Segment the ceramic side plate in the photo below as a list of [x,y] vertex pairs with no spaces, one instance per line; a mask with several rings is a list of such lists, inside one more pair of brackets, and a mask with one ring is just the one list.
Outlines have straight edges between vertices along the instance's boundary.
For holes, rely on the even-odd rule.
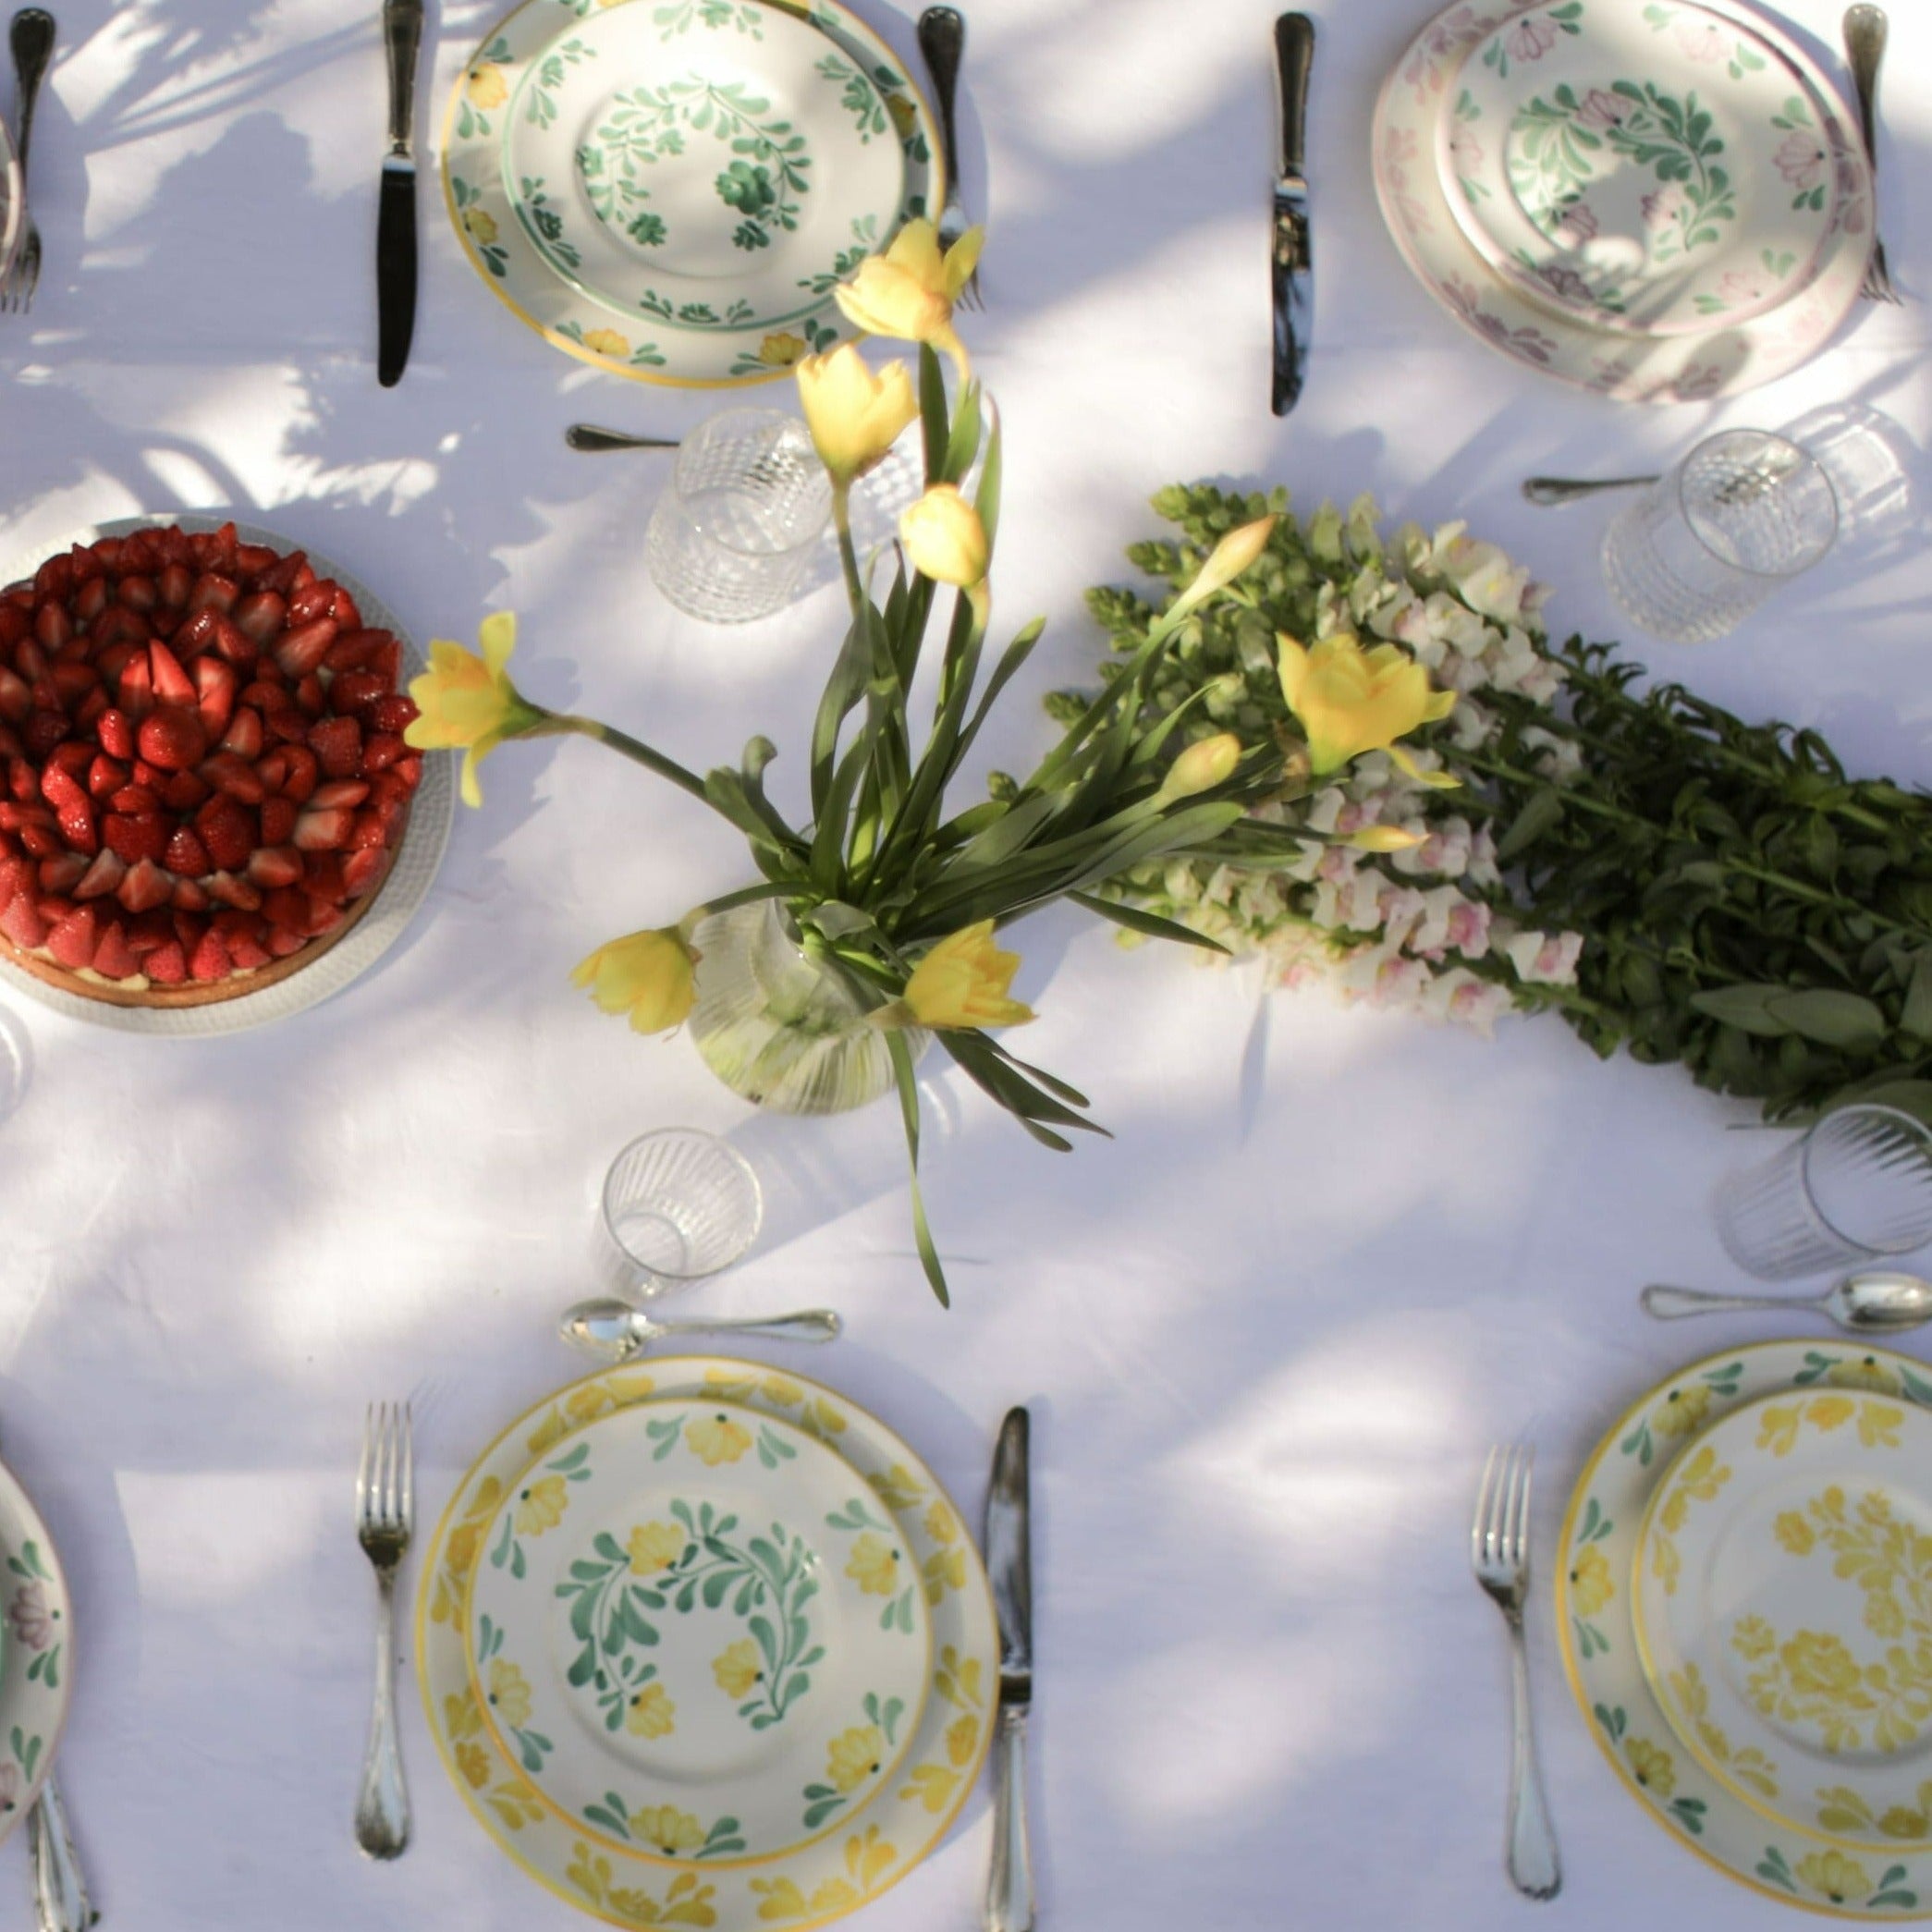
[[1833,1388],[1765,1398],[1723,1418],[1678,1460],[1657,1488],[1639,1531],[1632,1582],[1635,1632],[1653,1687],[1688,1750],[1739,1797],[1771,1818],[1842,1839],[1860,1851],[1932,1848],[1932,1413],[1867,1389]]
[[[1789,373],[1826,346],[1855,304],[1872,243],[1870,175],[1852,115],[1835,83],[1768,19],[1738,0],[1706,0],[1701,12],[1744,24],[1806,81],[1809,95],[1828,105],[1814,136],[1810,160],[1793,169],[1792,190],[1826,187],[1834,213],[1816,275],[1798,294],[1763,313],[1702,333],[1640,336],[1593,327],[1549,299],[1533,298],[1493,268],[1457,220],[1437,165],[1439,127],[1458,99],[1451,86],[1474,50],[1527,16],[1540,19],[1545,0],[1483,5],[1459,0],[1422,29],[1385,82],[1373,117],[1372,159],[1379,205],[1400,253],[1434,300],[1480,339],[1512,361],[1599,394],[1623,400],[1663,403],[1705,400],[1743,390]],[[1667,0],[1649,0],[1657,11],[1672,14]]]
[[1470,50],[1452,83],[1454,106],[1437,119],[1438,161],[1457,220],[1489,264],[1530,297],[1553,303],[1593,325],[1641,335],[1700,333],[1764,313],[1792,299],[1815,275],[1836,220],[1837,172],[1825,167],[1819,128],[1827,107],[1776,47],[1743,22],[1687,3],[1634,6],[1608,0],[1549,0],[1517,16]]
[[[463,1478],[425,1550],[417,1623],[418,1674],[433,1732],[452,1780],[491,1838],[535,1879],[567,1902],[624,1927],[690,1926],[715,1932],[802,1932],[855,1912],[904,1877],[943,1838],[976,1781],[986,1753],[997,1696],[997,1629],[984,1571],[959,1515],[927,1468],[898,1435],[838,1393],[808,1379],[728,1357],[666,1357],[580,1381],[520,1415]],[[928,1691],[902,1765],[865,1803],[843,1802],[825,1821],[833,1827],[802,1851],[758,1866],[717,1866],[703,1855],[703,1822],[689,1806],[669,1807],[671,1817],[625,1821],[627,1835],[611,1847],[544,1804],[521,1763],[498,1746],[471,1685],[463,1626],[464,1604],[479,1565],[487,1563],[486,1534],[506,1500],[576,1427],[652,1398],[728,1405],[788,1423],[833,1449],[858,1474],[916,1561],[935,1646]],[[684,1849],[677,1861],[664,1857],[666,1837]]]
[[1932,1914],[1932,1855],[1901,1842],[1853,1849],[1821,1832],[1773,1821],[1713,1776],[1682,1745],[1645,1672],[1633,1628],[1630,1599],[1638,1532],[1654,1491],[1675,1458],[1694,1454],[1708,1433],[1733,1411],[1768,1396],[1789,1405],[1818,1397],[1873,1395],[1889,1406],[1932,1410],[1932,1371],[1902,1355],[1859,1347],[1790,1341],[1742,1347],[1691,1363],[1622,1412],[1590,1455],[1572,1494],[1557,1547],[1554,1608],[1567,1674],[1584,1718],[1622,1786],[1681,1843],[1755,1892],[1822,1913],[1860,1919],[1912,1919]]
[[[543,177],[541,204],[505,171],[505,141],[516,100],[528,107],[537,95],[522,92],[533,64],[542,70],[592,18],[634,12],[673,34],[738,33],[748,49],[774,15],[813,32],[824,44],[815,65],[820,79],[860,101],[869,88],[884,110],[902,171],[897,204],[882,221],[855,212],[848,218],[866,232],[850,232],[830,259],[854,268],[866,253],[883,250],[902,222],[938,207],[943,190],[936,125],[922,95],[878,37],[835,0],[627,0],[605,8],[597,0],[523,0],[485,39],[453,91],[444,128],[443,169],[447,208],[472,269],[514,314],[559,349],[605,371],[638,381],[696,387],[729,386],[776,379],[805,354],[823,351],[855,334],[833,303],[828,281],[815,306],[789,311],[792,319],[772,327],[753,315],[733,319],[721,287],[680,294],[644,276],[627,310],[593,297],[538,248],[551,220],[576,221],[576,160],[563,181]],[[758,161],[750,151],[727,162],[746,161],[753,180],[733,176],[735,194],[759,202],[762,226],[771,234],[770,209],[754,181]],[[711,140],[708,130],[681,128],[679,142]],[[829,271],[801,263],[797,273],[809,278]],[[695,303],[715,318],[679,312]],[[566,61],[556,71],[559,87],[572,71]],[[887,138],[874,128],[867,146]]]
[[72,1672],[72,1619],[68,1593],[55,1549],[44,1524],[10,1472],[0,1465],[0,1605],[5,1609],[6,1633],[0,1644],[0,1840],[26,1816],[50,1771],[69,1700]]
[[717,1400],[644,1402],[593,1421],[533,1463],[489,1526],[467,1618],[472,1684],[496,1742],[569,1823],[618,1850],[650,1842],[669,1860],[696,1854],[715,1865],[761,1862],[798,1852],[864,1803],[898,1768],[922,1712],[932,1661],[929,1608],[909,1547],[875,1496],[838,1455],[791,1425]]
[[774,330],[810,313],[894,225],[903,190],[904,157],[892,119],[867,74],[827,45],[824,34],[775,7],[742,0],[728,10],[618,6],[572,25],[526,67],[505,120],[504,172],[523,232],[556,272],[614,312],[690,327]]

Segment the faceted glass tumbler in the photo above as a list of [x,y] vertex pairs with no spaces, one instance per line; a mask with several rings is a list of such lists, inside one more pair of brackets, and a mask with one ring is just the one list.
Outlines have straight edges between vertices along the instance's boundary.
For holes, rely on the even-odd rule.
[[1785,1279],[1818,1274],[1872,1257],[1901,1255],[1932,1241],[1932,1129],[1900,1109],[1856,1103],[1827,1113],[1779,1153],[1721,1182],[1715,1203],[1719,1235],[1730,1257],[1744,1270],[1764,1278]]
[[737,409],[709,420],[681,444],[671,480],[654,508],[646,535],[647,558],[654,580],[669,601],[691,615],[718,622],[740,622],[769,615],[786,605],[829,520],[830,482],[803,422],[775,410]]
[[603,1189],[600,1225],[612,1274],[630,1276],[633,1290],[649,1295],[715,1273],[741,1257],[755,1239],[763,1219],[763,1194],[752,1166],[723,1139],[697,1129],[670,1129],[646,1134],[627,1145],[611,1164]]
[[1822,559],[1836,540],[1840,512],[1829,475],[1816,458],[1787,438],[1766,432],[1735,429],[1709,437],[1616,517],[1605,531],[1601,564],[1611,596],[1631,619],[1657,636],[1678,642],[1702,642],[1726,634],[1776,589]]

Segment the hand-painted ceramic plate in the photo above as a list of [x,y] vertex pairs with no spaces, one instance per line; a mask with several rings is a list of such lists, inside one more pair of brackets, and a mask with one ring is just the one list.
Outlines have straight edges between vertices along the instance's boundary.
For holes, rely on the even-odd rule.
[[[504,138],[528,74],[599,10],[596,0],[526,0],[487,37],[453,92],[446,122],[442,165],[449,214],[474,270],[515,314],[555,346],[601,369],[633,380],[685,386],[728,386],[775,379],[804,354],[821,351],[855,335],[831,300],[831,281],[885,245],[903,221],[938,207],[943,191],[936,126],[923,97],[877,36],[834,0],[618,0],[605,15],[636,11],[675,34],[715,22],[721,33],[780,12],[806,24],[825,43],[817,64],[822,78],[860,98],[863,87],[874,93],[899,149],[902,176],[897,207],[870,232],[851,234],[827,266],[799,272],[827,276],[815,307],[791,310],[791,319],[776,327],[728,315],[716,290],[682,300],[653,284],[629,312],[615,311],[554,268],[514,208],[504,167]],[[692,299],[718,311],[715,320],[673,313]],[[566,202],[545,185],[544,210],[553,217]],[[541,236],[546,224],[526,199],[532,225]],[[710,141],[707,132],[684,130],[680,141]]]
[[830,49],[823,33],[762,0],[736,0],[727,8],[618,6],[573,24],[526,67],[505,118],[504,171],[524,234],[556,274],[615,312],[690,327],[773,331],[821,308],[827,291],[895,227],[903,189],[905,157],[883,100],[863,70]]
[[0,275],[4,275],[12,262],[22,226],[24,208],[21,179],[10,135],[4,122],[0,122]]
[[43,1522],[9,1471],[0,1466],[0,1603],[4,1603],[6,1628],[0,1652],[0,1839],[4,1839],[29,1812],[50,1771],[67,1707],[72,1672],[72,1620],[68,1595],[57,1555]]
[[[1460,0],[1423,29],[1383,85],[1374,118],[1372,155],[1378,202],[1399,251],[1430,294],[1470,331],[1512,361],[1616,399],[1655,402],[1699,401],[1753,387],[1795,369],[1829,341],[1857,300],[1871,244],[1871,177],[1851,114],[1834,82],[1776,26],[1739,0],[1705,0],[1698,15],[1742,24],[1803,79],[1806,97],[1821,104],[1813,160],[1788,176],[1792,194],[1821,187],[1833,214],[1815,275],[1800,292],[1770,309],[1701,333],[1638,336],[1592,326],[1543,295],[1534,300],[1494,270],[1457,220],[1436,164],[1439,123],[1453,116],[1452,84],[1473,52],[1525,17],[1542,20],[1547,0],[1485,6]],[[1678,10],[1658,0],[1654,9],[1669,16]]]
[[791,1425],[715,1400],[642,1402],[593,1421],[537,1461],[504,1499],[487,1534],[466,1618],[473,1685],[495,1739],[568,1823],[617,1850],[651,1842],[669,1861],[702,1853],[714,1866],[762,1862],[795,1853],[862,1805],[899,1767],[923,1706],[933,1649],[926,1597],[908,1547],[876,1497],[838,1454]]
[[[402,838],[374,902],[342,938],[300,971],[262,991],[203,1006],[180,1008],[121,1007],[67,993],[0,958],[0,983],[67,1017],[116,1030],[174,1037],[199,1037],[237,1033],[294,1016],[321,1003],[365,974],[398,941],[426,898],[445,854],[455,814],[455,771],[451,753],[428,752]],[[338,564],[283,535],[222,514],[181,512],[107,520],[74,533],[69,542],[84,544],[158,524],[175,524],[189,532],[211,531],[233,520],[241,540],[287,552],[302,547],[319,574],[333,578],[350,592],[370,625],[390,630],[402,642],[406,674],[421,673],[425,662],[410,636],[385,603]],[[53,545],[17,564],[2,581],[29,573]]]
[[[959,1516],[926,1467],[897,1435],[841,1396],[807,1379],[726,1357],[670,1357],[587,1378],[529,1410],[492,1444],[460,1483],[426,1551],[417,1624],[418,1673],[433,1731],[452,1779],[491,1837],[544,1886],[570,1903],[620,1926],[703,1926],[709,1932],[797,1932],[843,1917],[890,1888],[935,1846],[963,1804],[984,1763],[997,1696],[997,1630],[984,1572]],[[863,1480],[917,1562],[935,1644],[932,1681],[903,1765],[865,1804],[839,1805],[828,1820],[835,1828],[798,1853],[761,1865],[716,1868],[705,1855],[696,1813],[642,1821],[642,1840],[628,1818],[617,1849],[569,1823],[541,1801],[522,1763],[503,1754],[488,1727],[471,1685],[463,1630],[464,1604],[479,1564],[487,1564],[486,1534],[506,1501],[575,1429],[614,1411],[652,1399],[726,1403],[792,1425],[835,1449]],[[681,1862],[667,1864],[661,1849],[667,1840],[685,1848]]]
[[1793,298],[1815,275],[1836,219],[1836,178],[1817,129],[1827,107],[1774,45],[1743,24],[1683,0],[1639,7],[1603,0],[1549,0],[1517,16],[1471,50],[1452,83],[1454,107],[1437,116],[1438,165],[1456,219],[1489,264],[1530,298],[1551,303],[1591,325],[1640,335],[1700,334],[1763,313]]
[[1568,1510],[1558,1547],[1555,1613],[1569,1681],[1588,1726],[1626,1789],[1679,1840],[1738,1881],[1769,1897],[1846,1917],[1902,1920],[1932,1914],[1932,1854],[1906,1848],[1854,1850],[1822,1833],[1771,1822],[1677,1744],[1670,1718],[1653,1692],[1636,1643],[1629,1600],[1638,1532],[1648,1503],[1672,1454],[1693,1453],[1702,1437],[1731,1412],[1772,1394],[1795,1403],[1817,1395],[1877,1395],[1890,1404],[1932,1409],[1932,1372],[1901,1354],[1792,1340],[1742,1347],[1694,1363],[1645,1395],[1620,1415],[1585,1462]]
[[1842,1840],[1860,1850],[1932,1849],[1932,1413],[1869,1390],[1829,1388],[1766,1398],[1724,1416],[1679,1458],[1656,1490],[1639,1531],[1632,1581],[1635,1633],[1651,1685],[1686,1746],[1711,1775],[1767,1817]]

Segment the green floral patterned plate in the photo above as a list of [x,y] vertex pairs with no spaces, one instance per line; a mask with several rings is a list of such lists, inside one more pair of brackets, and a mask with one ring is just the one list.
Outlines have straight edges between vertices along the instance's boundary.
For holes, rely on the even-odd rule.
[[[418,1673],[432,1729],[452,1779],[487,1832],[523,1868],[557,1896],[617,1926],[703,1927],[709,1932],[797,1932],[840,1918],[889,1889],[934,1849],[965,1802],[984,1760],[997,1690],[997,1635],[985,1574],[954,1508],[918,1456],[887,1426],[824,1386],[728,1357],[666,1357],[581,1381],[520,1415],[464,1476],[426,1549],[417,1622]],[[520,1757],[506,1754],[489,1727],[472,1684],[462,1620],[473,1577],[488,1565],[490,1532],[509,1496],[549,1476],[568,1436],[598,1418],[651,1400],[689,1403],[695,1417],[729,1404],[728,1417],[754,1434],[757,1416],[788,1425],[834,1449],[858,1475],[917,1569],[935,1646],[930,1682],[900,1769],[855,1802],[842,1795],[826,1820],[834,1828],[797,1853],[759,1865],[719,1865],[704,1853],[707,1822],[684,1804],[660,1807],[666,1816],[626,1817],[621,1834],[575,1825],[541,1799]]]
[[1878,1393],[1833,1388],[1800,1395],[1767,1396],[1722,1418],[1677,1461],[1656,1491],[1640,1528],[1632,1574],[1633,1625],[1647,1675],[1683,1743],[1714,1777],[1776,1824],[1794,1823],[1863,1851],[1932,1850],[1932,1413]]
[[1458,221],[1491,266],[1530,296],[1599,327],[1645,336],[1699,334],[1770,312],[1815,280],[1836,215],[1838,178],[1819,127],[1827,110],[1806,74],[1744,21],[1680,0],[1634,6],[1624,0],[1549,0],[1512,18],[1470,49],[1456,77],[1454,106],[1438,119],[1438,165]]
[[55,1549],[42,1520],[9,1471],[0,1465],[0,1599],[5,1605],[6,1632],[0,1643],[0,1840],[27,1815],[49,1772],[67,1707],[71,1675],[71,1611],[67,1586]]
[[700,1856],[715,1865],[763,1862],[799,1851],[864,1804],[899,1767],[923,1706],[932,1647],[928,1604],[909,1549],[876,1498],[840,1456],[792,1425],[717,1400],[644,1402],[592,1421],[533,1463],[489,1525],[466,1617],[472,1683],[498,1747],[520,1763],[541,1796],[576,1828],[621,1851],[650,1835],[630,1821],[697,1818],[701,1834],[664,1826],[655,1846],[667,1858]]
[[[911,218],[938,207],[943,189],[932,111],[880,38],[834,0],[525,0],[488,35],[454,89],[445,124],[443,166],[447,208],[471,267],[514,313],[559,349],[630,380],[697,387],[730,386],[775,379],[802,357],[853,336],[830,288]],[[698,46],[736,48],[736,99],[709,105],[682,89],[701,68]],[[780,44],[813,54],[803,76],[787,67],[787,96],[752,87]],[[634,49],[661,42],[676,57],[646,74]],[[779,161],[812,160],[799,185],[784,183]],[[690,233],[694,205],[712,226],[699,238]],[[650,242],[652,212],[666,223],[662,246]],[[741,254],[741,278],[713,272]],[[719,139],[720,104],[732,115],[729,139]],[[600,142],[591,120],[614,130]],[[896,171],[896,193],[879,186]]]
[[[1753,1890],[1823,1913],[1863,1919],[1909,1919],[1932,1914],[1932,1855],[1901,1840],[1892,1850],[1882,1819],[1870,1845],[1853,1848],[1823,1832],[1769,1819],[1682,1749],[1645,1673],[1628,1602],[1641,1524],[1668,1462],[1692,1479],[1707,1436],[1730,1413],[1775,1394],[1786,1408],[1841,1396],[1853,1399],[1850,1425],[1856,1433],[1858,1398],[1882,1397],[1882,1407],[1932,1411],[1932,1371],[1901,1354],[1792,1340],[1743,1347],[1691,1364],[1645,1395],[1620,1417],[1587,1460],[1570,1503],[1558,1547],[1555,1612],[1569,1681],[1592,1731],[1626,1789],[1680,1841]],[[1687,1723],[1709,1714],[1694,1700]],[[1730,1742],[1706,1736],[1706,1754]]]
[[711,11],[633,5],[605,10],[569,28],[526,68],[505,118],[503,168],[524,234],[555,271],[615,312],[688,327],[774,330],[818,309],[827,290],[892,229],[903,192],[904,159],[893,123],[872,80],[807,24],[769,6],[743,0]]

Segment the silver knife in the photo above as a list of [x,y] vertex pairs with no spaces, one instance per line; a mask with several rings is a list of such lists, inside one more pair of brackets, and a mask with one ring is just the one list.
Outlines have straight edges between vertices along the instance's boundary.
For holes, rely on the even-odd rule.
[[378,303],[378,379],[382,386],[392,386],[400,379],[408,360],[413,333],[418,281],[416,208],[416,168],[412,140],[415,73],[423,23],[423,0],[384,0],[382,20],[388,77],[388,152],[382,168],[376,252]]
[[1026,1818],[1025,1741],[1032,1693],[1032,1590],[1030,1540],[1029,1417],[1025,1407],[1009,1410],[999,1433],[985,1511],[984,1548],[997,1614],[999,1644],[999,1695],[995,1744],[995,1837],[984,1921],[987,1932],[1031,1932],[1034,1920],[1034,1901]]
[[1280,100],[1281,166],[1274,185],[1271,264],[1273,320],[1272,410],[1278,417],[1292,409],[1301,392],[1312,341],[1313,302],[1312,257],[1305,160],[1306,107],[1314,45],[1314,23],[1303,13],[1287,13],[1278,18],[1275,30],[1277,70]]

